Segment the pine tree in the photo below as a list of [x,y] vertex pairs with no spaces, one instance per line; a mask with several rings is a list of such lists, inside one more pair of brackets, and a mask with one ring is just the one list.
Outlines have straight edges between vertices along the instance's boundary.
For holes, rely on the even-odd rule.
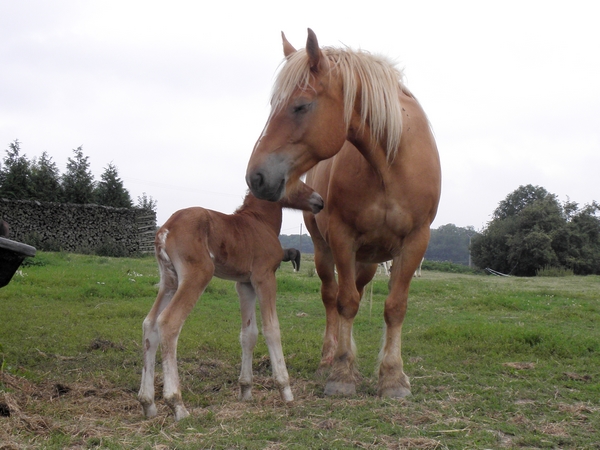
[[60,182],[60,175],[57,167],[47,152],[43,152],[40,158],[34,160],[31,166],[31,178],[32,198],[37,200],[51,202],[59,202],[62,198],[62,188]]
[[23,200],[31,198],[31,182],[30,163],[25,155],[20,156],[20,142],[16,140],[8,146],[10,147],[6,151],[7,156],[4,159],[4,164],[0,171],[0,197]]
[[132,201],[128,191],[124,188],[123,181],[118,176],[118,169],[114,164],[110,163],[105,169],[104,173],[101,176],[101,180],[98,184],[96,189],[95,196],[98,204],[107,206],[118,207],[124,207],[128,208],[132,206]]
[[85,204],[94,202],[94,187],[95,183],[90,168],[89,158],[83,155],[82,145],[74,150],[74,158],[68,158],[67,169],[66,173],[62,175],[63,201],[69,203]]
[[143,192],[142,196],[138,196],[137,201],[136,207],[142,209],[144,209],[152,211],[156,213],[157,205],[157,201],[150,196],[147,195],[146,192]]

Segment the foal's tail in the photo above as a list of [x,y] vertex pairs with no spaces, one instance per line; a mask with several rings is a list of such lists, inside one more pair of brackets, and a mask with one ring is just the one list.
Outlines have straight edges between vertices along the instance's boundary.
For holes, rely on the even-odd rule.
[[178,274],[165,248],[166,238],[169,232],[168,229],[160,229],[155,238],[155,254],[158,262],[160,275],[160,289],[169,293],[171,297],[177,289],[178,281]]

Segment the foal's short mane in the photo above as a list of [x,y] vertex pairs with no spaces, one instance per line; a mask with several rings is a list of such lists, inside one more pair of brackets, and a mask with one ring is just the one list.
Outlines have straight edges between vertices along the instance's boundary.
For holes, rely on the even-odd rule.
[[[326,47],[321,49],[330,66],[329,76],[341,76],[344,93],[344,119],[347,127],[349,126],[358,90],[360,85],[361,116],[363,124],[369,124],[374,141],[385,146],[388,161],[392,161],[399,147],[402,129],[402,110],[398,97],[401,90],[413,97],[403,83],[403,72],[395,67],[393,63],[385,57],[356,49]],[[278,75],[274,85],[271,100],[272,109],[276,110],[284,106],[296,89],[313,89],[310,85],[311,72],[309,59],[305,49],[301,49],[290,55]]]

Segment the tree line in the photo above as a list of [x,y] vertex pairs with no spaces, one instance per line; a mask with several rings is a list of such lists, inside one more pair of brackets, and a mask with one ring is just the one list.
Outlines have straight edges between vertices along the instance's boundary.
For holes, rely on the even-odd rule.
[[[517,276],[534,276],[544,272],[553,273],[570,273],[578,275],[600,274],[600,203],[593,201],[582,206],[572,201],[560,202],[556,195],[539,186],[527,185],[518,188],[501,201],[492,216],[492,220],[479,232],[471,226],[462,228],[450,223],[431,230],[431,237],[425,256],[425,260],[455,263]],[[305,234],[300,242],[299,235],[279,236],[283,247],[303,247],[302,252],[313,253],[312,242]]]
[[82,204],[88,204],[92,203],[105,206],[130,208],[134,206],[140,208],[156,211],[157,202],[145,193],[134,204],[122,180],[119,176],[117,167],[111,162],[105,167],[99,182],[95,180],[90,169],[89,157],[84,155],[82,145],[73,150],[73,156],[68,158],[65,172],[61,174],[56,164],[45,150],[40,157],[29,160],[26,155],[21,153],[21,143],[16,140],[9,145],[0,168],[0,197],[10,199]]
[[595,201],[582,207],[572,201],[559,202],[556,196],[540,186],[526,185],[518,188],[501,201],[493,214],[492,219],[482,231],[472,238],[471,253],[474,263],[481,268],[490,268],[501,273],[523,276],[533,276],[545,269],[557,268],[566,270],[578,275],[600,274],[600,204]]
[[291,235],[280,235],[279,240],[283,248],[294,248],[300,250],[301,253],[307,253],[311,254],[314,253],[314,248],[312,240],[310,236],[306,234],[301,235],[299,234],[295,234]]

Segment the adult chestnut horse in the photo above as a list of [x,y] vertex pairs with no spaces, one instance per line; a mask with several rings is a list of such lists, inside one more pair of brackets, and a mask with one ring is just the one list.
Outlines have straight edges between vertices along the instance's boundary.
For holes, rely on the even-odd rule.
[[241,206],[232,216],[198,207],[179,210],[158,230],[155,240],[155,250],[160,272],[160,288],[155,302],[143,323],[143,368],[141,385],[138,397],[146,417],[156,416],[154,377],[157,348],[161,345],[164,386],[163,397],[173,411],[177,421],[190,415],[182,402],[176,357],[177,341],[184,322],[213,276],[237,282],[236,287],[240,302],[242,321],[240,337],[242,348],[242,362],[239,380],[241,400],[252,399],[252,354],[258,334],[255,312],[256,297],[259,297],[263,331],[269,351],[274,379],[284,401],[289,402],[293,399],[281,344],[279,325],[275,307],[276,295],[276,283],[275,272],[283,259],[283,250],[278,239],[282,220],[282,207],[286,207],[319,212],[323,206],[322,197],[300,181],[291,192],[276,203],[260,200],[249,193]]
[[[309,170],[306,180],[325,199],[325,209],[317,216],[305,215],[306,225],[314,241],[316,267],[322,282],[321,292],[326,311],[327,322],[320,367],[332,366],[325,389],[325,394],[354,394],[357,376],[352,336],[352,327],[364,286],[372,279],[378,263],[394,259],[384,313],[386,328],[380,358],[378,392],[380,396],[403,397],[410,394],[410,382],[404,373],[401,355],[401,330],[406,311],[410,281],[426,250],[441,191],[441,172],[438,151],[426,116],[417,100],[402,83],[402,73],[383,57],[344,48],[320,48],[315,34],[309,28],[306,48],[296,51],[282,34],[284,53],[287,59],[278,75],[273,90],[270,116],[248,162],[246,181],[252,192],[259,198],[275,201],[284,195],[288,187]],[[336,283],[334,264],[339,275]]]

